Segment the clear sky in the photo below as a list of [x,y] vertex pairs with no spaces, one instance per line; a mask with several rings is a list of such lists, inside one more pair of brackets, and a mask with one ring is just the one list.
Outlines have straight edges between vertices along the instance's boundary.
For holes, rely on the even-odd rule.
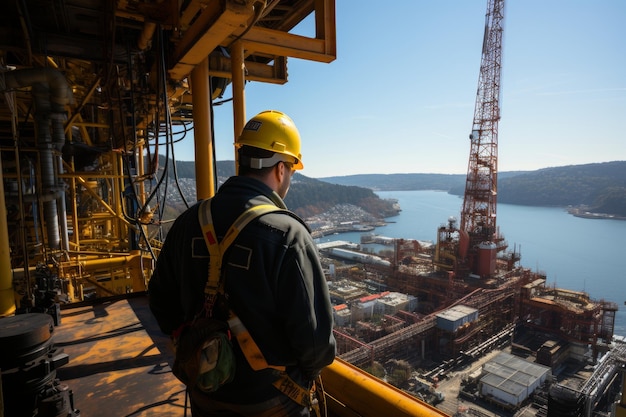
[[[247,117],[266,109],[282,110],[293,118],[302,135],[303,174],[312,178],[371,173],[433,173],[466,174],[469,155],[469,140],[477,88],[487,0],[396,0],[388,2],[336,0],[337,60],[327,64],[290,58],[288,62],[289,79],[285,86],[253,82],[246,85]],[[499,171],[532,170],[549,167],[621,160],[626,160],[626,0],[507,0],[505,7],[501,101],[501,116],[498,139]],[[232,105],[227,103],[215,109],[216,149],[218,160],[233,160]],[[177,160],[193,160],[193,145],[190,137],[176,146]],[[313,23],[308,18],[294,32],[309,36],[313,34]],[[231,98],[230,87],[223,98]]]

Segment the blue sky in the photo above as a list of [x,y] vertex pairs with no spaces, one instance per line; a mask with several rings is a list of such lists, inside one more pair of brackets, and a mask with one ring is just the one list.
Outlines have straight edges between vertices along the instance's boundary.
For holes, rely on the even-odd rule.
[[[433,173],[466,174],[469,154],[469,143],[478,79],[487,0],[395,0],[386,7],[375,1],[336,0],[337,59],[330,64],[288,59],[289,80],[284,86],[253,82],[246,85],[247,117],[266,109],[282,110],[293,118],[303,138],[304,176],[317,177],[372,173]],[[525,170],[626,159],[626,0],[508,0],[505,7],[504,38],[498,161],[500,171]],[[218,160],[233,159],[232,106],[228,103],[215,109],[216,149]],[[177,160],[193,160],[193,145],[190,137],[176,146]],[[309,18],[294,31],[310,37],[314,31]],[[228,88],[224,98],[232,96]]]

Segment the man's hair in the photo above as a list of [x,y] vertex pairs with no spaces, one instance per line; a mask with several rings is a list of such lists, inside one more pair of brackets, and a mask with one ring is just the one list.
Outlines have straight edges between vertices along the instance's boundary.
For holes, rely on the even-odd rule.
[[264,149],[243,145],[238,150],[238,165],[239,167],[238,174],[243,175],[264,176],[271,171],[273,167],[265,167],[258,169],[250,167],[251,158],[258,158],[263,159],[270,158],[276,153]]

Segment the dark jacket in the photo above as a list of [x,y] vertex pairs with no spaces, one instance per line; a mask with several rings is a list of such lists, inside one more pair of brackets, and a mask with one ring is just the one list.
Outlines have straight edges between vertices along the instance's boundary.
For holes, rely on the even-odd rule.
[[[244,324],[270,364],[287,366],[287,370],[294,380],[306,386],[318,375],[322,368],[333,361],[335,354],[335,342],[332,332],[332,307],[329,299],[327,286],[315,245],[306,226],[293,216],[281,212],[266,214],[246,226],[224,256],[225,288],[231,307]],[[201,306],[205,297],[203,292],[208,272],[208,251],[201,232],[196,204],[178,217],[167,237],[149,285],[150,307],[163,332],[170,334],[184,322],[192,319]],[[212,203],[212,217],[219,240],[239,215],[249,207],[260,204],[272,204],[285,209],[283,200],[263,183],[253,178],[236,176],[229,179],[218,191]],[[237,372],[235,380],[209,395],[219,401],[237,403],[257,403],[275,396],[279,393],[271,384],[276,378],[275,371],[265,370],[256,372],[250,369],[240,350],[235,346],[237,357]]]

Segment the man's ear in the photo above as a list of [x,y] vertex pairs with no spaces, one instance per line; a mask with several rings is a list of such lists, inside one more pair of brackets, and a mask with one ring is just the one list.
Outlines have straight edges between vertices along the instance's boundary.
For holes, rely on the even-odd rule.
[[282,180],[282,179],[286,174],[286,164],[282,161],[280,161],[276,164],[278,168],[277,176],[278,175],[277,179]]

